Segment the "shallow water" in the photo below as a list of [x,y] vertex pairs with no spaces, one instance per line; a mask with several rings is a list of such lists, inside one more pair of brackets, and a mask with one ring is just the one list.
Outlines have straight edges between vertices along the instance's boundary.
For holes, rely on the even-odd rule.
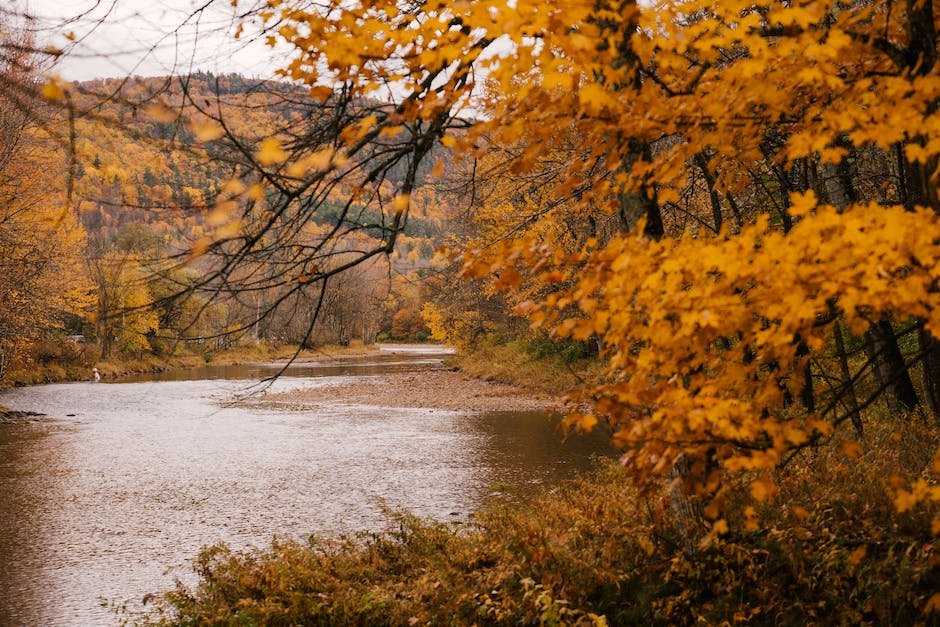
[[[222,540],[238,548],[264,545],[272,538],[383,530],[390,524],[385,506],[439,519],[462,521],[488,497],[501,493],[527,494],[534,485],[556,481],[590,465],[591,453],[608,452],[602,435],[565,441],[542,413],[500,412],[465,415],[450,411],[323,404],[311,412],[225,406],[225,402],[281,368],[276,365],[212,367],[135,377],[114,384],[72,383],[17,389],[0,395],[0,404],[48,414],[37,422],[0,426],[0,625],[111,625],[122,618],[104,605],[123,604],[133,613],[146,593],[169,589],[177,577],[190,581],[188,562],[202,546]],[[274,390],[320,385],[364,376],[441,367],[441,355],[425,349],[292,367],[272,385]]]

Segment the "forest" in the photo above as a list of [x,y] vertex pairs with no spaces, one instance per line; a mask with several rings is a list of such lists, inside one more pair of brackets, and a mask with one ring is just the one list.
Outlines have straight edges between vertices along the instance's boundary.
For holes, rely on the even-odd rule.
[[[163,594],[146,620],[154,624],[845,624],[932,624],[940,611],[940,118],[939,4],[933,0],[639,3],[632,1],[407,2],[382,0],[329,3],[237,0],[236,38],[255,33],[284,57],[271,80],[197,72],[176,76],[69,82],[38,70],[32,43],[4,46],[0,175],[0,374],[40,362],[187,351],[203,354],[250,342],[280,342],[301,347],[382,339],[434,340],[456,348],[455,367],[483,377],[562,394],[558,422],[567,437],[601,432],[617,451],[613,461],[527,501],[486,504],[465,527],[403,514],[396,532],[329,542],[276,541],[263,551],[210,546],[195,560],[199,583]],[[87,338],[94,355],[72,356],[74,334]]]
[[[281,84],[233,75],[198,73],[183,77],[103,79],[70,84],[67,88],[74,93],[74,141],[65,152],[55,125],[65,124],[64,114],[39,99],[24,103],[15,98],[4,107],[9,113],[5,178],[7,182],[5,279],[3,327],[0,331],[0,379],[6,372],[10,381],[42,364],[59,364],[65,368],[38,370],[48,377],[87,372],[96,360],[197,353],[209,356],[241,343],[264,342],[310,345],[345,344],[354,339],[370,344],[378,337],[403,340],[427,339],[429,331],[420,318],[424,279],[442,264],[435,251],[449,226],[447,207],[441,204],[433,181],[427,181],[415,195],[415,210],[387,264],[365,264],[349,271],[326,295],[316,328],[310,331],[311,298],[301,294],[291,295],[276,313],[268,310],[272,292],[215,300],[201,297],[175,299],[204,269],[197,263],[179,263],[195,244],[218,236],[218,201],[235,189],[227,149],[216,141],[200,141],[216,132],[207,121],[188,120],[190,99],[216,98],[233,133],[247,128],[276,130],[278,124],[304,114],[304,93]],[[355,206],[350,214],[338,192],[320,207],[308,226],[311,239],[332,226],[342,226],[345,246],[375,237],[381,217],[365,206]],[[12,60],[7,67],[8,83],[27,80],[16,75],[28,61]],[[35,171],[46,171],[46,180],[35,180]],[[48,189],[61,190],[58,198],[44,194]]]

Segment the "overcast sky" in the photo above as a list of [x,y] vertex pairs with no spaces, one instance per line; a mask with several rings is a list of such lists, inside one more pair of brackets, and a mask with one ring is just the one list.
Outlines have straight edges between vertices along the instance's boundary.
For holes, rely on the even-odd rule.
[[[238,41],[233,38],[234,11],[229,0],[214,0],[206,10],[194,15],[197,4],[194,0],[12,0],[33,17],[38,45],[66,46],[65,33],[74,32],[77,42],[54,70],[65,79],[74,80],[132,75],[151,76],[202,70],[218,73],[236,72],[271,79],[274,69],[285,62],[259,41]],[[198,6],[206,5],[206,0],[198,0]]]

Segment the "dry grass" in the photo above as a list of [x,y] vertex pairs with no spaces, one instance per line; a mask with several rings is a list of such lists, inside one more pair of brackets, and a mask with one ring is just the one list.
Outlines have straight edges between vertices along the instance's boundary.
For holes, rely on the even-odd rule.
[[523,344],[515,342],[475,348],[471,353],[457,355],[453,359],[453,364],[466,374],[486,380],[515,385],[556,396],[559,390],[573,389],[583,380],[598,376],[603,365],[596,359],[578,359],[569,361],[559,356],[533,357]]

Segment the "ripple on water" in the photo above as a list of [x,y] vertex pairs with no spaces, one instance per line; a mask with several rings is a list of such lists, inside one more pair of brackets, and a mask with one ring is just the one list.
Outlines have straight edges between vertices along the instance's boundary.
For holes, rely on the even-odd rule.
[[[200,380],[145,380],[111,385],[80,383],[17,389],[3,395],[4,405],[47,413],[42,423],[0,426],[0,617],[0,625],[113,625],[120,619],[99,601],[115,601],[136,609],[143,594],[172,587],[175,576],[189,579],[187,563],[203,545],[223,541],[240,548],[265,545],[270,538],[380,530],[389,526],[385,505],[444,520],[467,516],[499,484],[525,489],[532,484],[568,475],[574,467],[585,467],[590,452],[605,450],[598,439],[563,443],[543,414],[529,413],[467,415],[439,410],[323,405],[309,411],[279,411],[269,408],[227,406],[219,402],[250,387],[246,371],[226,380],[205,369],[191,374]],[[352,380],[358,377],[439,367],[440,361],[420,351],[394,354],[384,363],[371,358],[334,368],[306,366],[302,377],[286,377],[273,384],[275,391]],[[254,378],[269,375],[273,367],[253,366]]]

